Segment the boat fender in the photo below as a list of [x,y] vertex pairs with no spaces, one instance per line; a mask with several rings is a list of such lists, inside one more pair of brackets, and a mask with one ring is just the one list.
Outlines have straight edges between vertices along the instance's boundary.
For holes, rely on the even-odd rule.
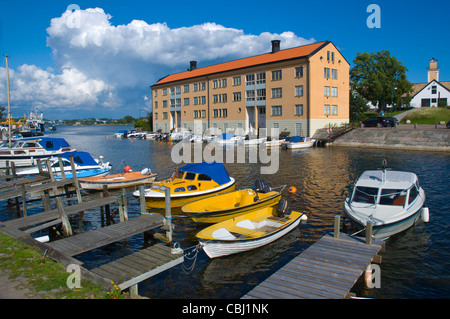
[[300,220],[305,221],[308,219],[307,215],[303,213],[300,218]]
[[288,188],[288,192],[291,194],[295,194],[297,191],[296,187],[292,186]]
[[151,170],[149,168],[145,168],[139,173],[142,175],[144,175],[151,174]]
[[421,217],[422,221],[426,223],[429,222],[429,208],[425,207],[423,207],[421,213]]
[[129,173],[131,169],[132,168],[128,165],[127,164],[124,168],[124,173]]

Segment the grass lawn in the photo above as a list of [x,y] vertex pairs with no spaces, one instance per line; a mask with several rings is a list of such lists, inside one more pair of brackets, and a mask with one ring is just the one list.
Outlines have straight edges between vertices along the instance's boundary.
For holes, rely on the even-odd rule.
[[430,107],[428,108],[422,108],[412,113],[407,115],[402,119],[401,124],[405,124],[406,120],[410,120],[412,124],[433,124],[438,123],[442,121],[446,123],[446,122],[450,120],[450,107]]
[[77,289],[71,289],[67,287],[67,280],[70,274],[66,271],[62,265],[44,256],[34,248],[0,233],[0,272],[8,275],[8,277],[13,279],[18,277],[25,278],[28,283],[27,288],[39,294],[45,298],[56,299],[100,299],[123,298],[119,291],[109,292],[87,280],[81,280],[81,288]]

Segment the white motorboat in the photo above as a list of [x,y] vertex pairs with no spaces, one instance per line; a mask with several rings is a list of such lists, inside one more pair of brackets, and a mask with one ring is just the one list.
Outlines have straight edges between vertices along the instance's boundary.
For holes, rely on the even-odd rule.
[[[108,174],[112,167],[109,162],[104,163],[98,159],[94,159],[89,153],[76,151],[77,152],[68,152],[60,155],[63,165],[65,178],[73,178],[70,160],[70,156],[72,154],[77,177],[102,176]],[[50,160],[50,166],[56,180],[62,178],[61,169],[58,157],[52,157]],[[26,169],[16,172],[20,176],[35,175],[39,173],[37,166],[32,168]],[[45,161],[42,164],[43,171],[49,171]]]
[[33,138],[29,138],[19,139],[15,141],[11,148],[6,144],[0,148],[0,168],[6,168],[6,161],[13,161],[16,167],[23,167],[37,165],[37,158],[42,160],[68,152],[75,151],[63,138],[39,137],[35,137]]
[[373,170],[365,171],[356,182],[352,193],[345,201],[344,208],[346,214],[357,228],[364,231],[368,221],[373,222],[373,236],[377,239],[385,239],[410,227],[422,216],[424,221],[428,221],[428,208],[424,207],[425,199],[425,192],[419,185],[418,178],[416,174],[409,172],[387,170],[386,166],[384,161],[382,170]]
[[286,138],[281,144],[282,148],[292,149],[307,148],[312,147],[316,141],[315,139],[311,139],[310,137],[296,136],[292,136],[290,137],[286,137]]

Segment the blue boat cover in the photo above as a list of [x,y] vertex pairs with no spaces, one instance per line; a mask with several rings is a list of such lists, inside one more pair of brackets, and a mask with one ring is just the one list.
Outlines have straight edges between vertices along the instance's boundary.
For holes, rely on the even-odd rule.
[[204,174],[208,176],[220,185],[230,182],[231,180],[223,164],[224,163],[209,162],[211,163],[205,162],[201,162],[203,163],[198,163],[188,164],[179,169],[181,171],[196,173],[200,174]]
[[39,144],[47,150],[58,150],[62,148],[69,147],[71,147],[70,146],[64,138],[43,137],[41,138],[32,137],[28,138],[21,139],[21,140],[25,141],[30,140],[39,140]]
[[220,138],[223,140],[230,140],[233,136],[234,138],[234,134],[230,133],[222,133]]
[[285,140],[285,142],[294,143],[304,142],[305,141],[305,137],[299,136],[290,136],[292,137],[287,137]]
[[74,164],[75,163],[81,166],[87,166],[98,165],[98,164],[92,157],[89,153],[85,152],[76,151],[74,152],[68,152],[61,154],[61,157],[66,159],[70,161],[70,155],[73,155],[74,160]]

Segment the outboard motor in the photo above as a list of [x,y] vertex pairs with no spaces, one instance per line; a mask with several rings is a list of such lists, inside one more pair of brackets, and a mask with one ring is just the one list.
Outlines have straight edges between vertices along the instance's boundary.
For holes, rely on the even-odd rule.
[[265,184],[264,182],[260,180],[256,180],[255,183],[255,192],[259,192],[264,193],[264,189],[266,185]]
[[290,211],[288,211],[288,205],[289,207],[287,200],[283,199],[281,199],[278,204],[277,211],[279,217],[286,217],[290,215]]

